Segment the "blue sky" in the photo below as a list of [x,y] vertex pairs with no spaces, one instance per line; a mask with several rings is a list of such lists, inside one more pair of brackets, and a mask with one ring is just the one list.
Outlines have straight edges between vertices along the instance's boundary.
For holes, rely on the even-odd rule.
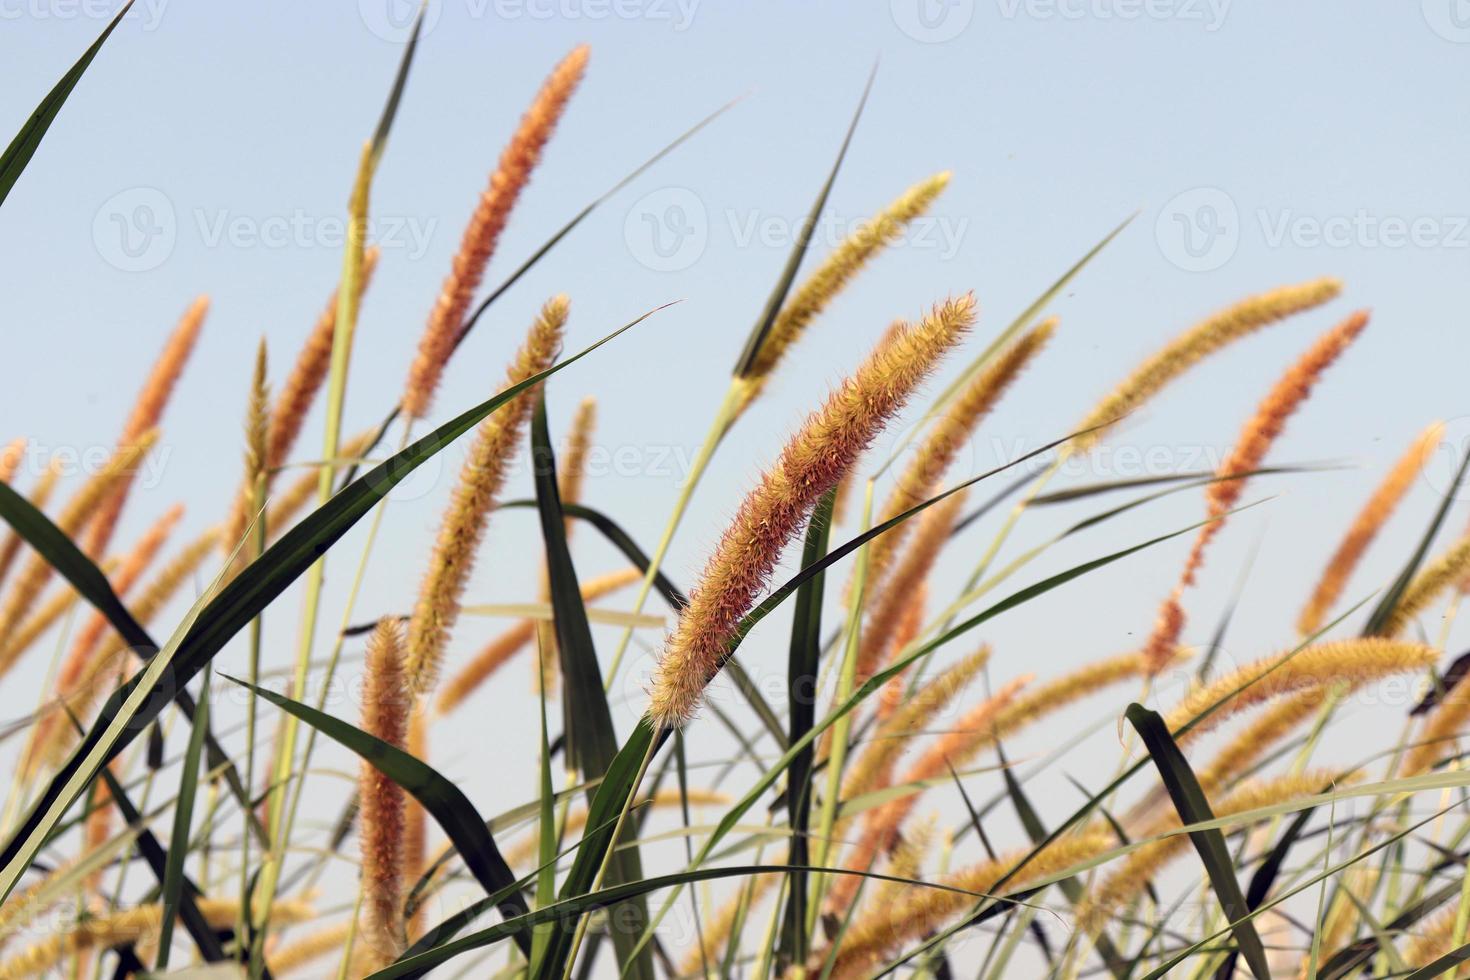
[[[670,573],[689,583],[741,495],[795,424],[887,325],[953,292],[974,289],[983,314],[976,349],[1113,226],[1138,217],[1051,307],[1063,320],[1054,344],[974,443],[974,471],[1060,435],[1139,358],[1203,315],[1247,293],[1331,273],[1347,282],[1344,298],[1221,355],[1131,421],[1083,481],[1210,465],[1287,361],[1350,308],[1371,307],[1374,322],[1279,441],[1275,462],[1343,461],[1350,469],[1258,483],[1249,497],[1272,497],[1222,534],[1191,605],[1190,639],[1205,639],[1251,551],[1260,546],[1231,648],[1243,660],[1291,642],[1291,620],[1337,537],[1388,462],[1431,420],[1443,419],[1456,449],[1470,437],[1463,382],[1470,209],[1463,172],[1469,149],[1470,17],[1453,2],[1248,4],[1205,0],[896,0],[874,3],[659,0],[444,0],[435,9],[374,189],[373,211],[385,258],[363,311],[347,401],[349,430],[374,422],[398,394],[410,354],[469,211],[506,137],[545,73],[576,42],[593,46],[589,73],[506,233],[487,280],[496,282],[579,208],[705,114],[741,96],[717,122],[610,201],[499,302],[456,358],[437,402],[441,418],[490,392],[537,305],[555,291],[571,295],[573,348],[664,302],[681,301],[550,384],[552,424],[563,425],[583,393],[600,397],[607,465],[590,479],[588,496],[651,545],[801,217],[829,166],[870,67],[879,64],[873,95],[831,199],[824,243],[922,177],[947,168],[955,177],[927,223],[879,261],[829,311],[721,451],[670,558]],[[229,4],[140,0],[83,80],[0,213],[6,380],[0,391],[0,439],[24,434],[55,452],[109,446],[160,343],[193,295],[210,293],[214,309],[166,424],[156,479],[138,493],[123,528],[126,540],[176,499],[188,501],[187,531],[218,520],[238,479],[241,419],[252,351],[263,334],[278,378],[336,281],[340,223],[357,150],[375,122],[402,47],[399,1]],[[996,677],[1058,669],[1138,643],[1188,546],[1182,539],[995,624]],[[92,0],[0,0],[0,130],[13,132],[109,14]],[[452,474],[454,453],[390,506],[356,618],[408,607]],[[435,760],[477,785],[488,810],[521,802],[531,791],[530,769],[489,781],[478,752],[486,737],[518,739],[532,715],[526,671],[511,670],[480,704],[495,711],[453,723]],[[497,517],[474,584],[476,602],[530,600],[536,528],[527,514]],[[1186,493],[1057,548],[1018,582],[1198,519],[1202,504]],[[1445,484],[1446,452],[1353,584],[1358,599],[1393,576]],[[330,570],[326,622],[335,623],[361,536],[351,537]],[[747,655],[755,673],[785,670],[776,619]],[[295,596],[267,618],[277,664],[290,661]],[[1093,510],[1086,507],[1023,521],[1017,551]],[[611,553],[584,534],[577,553],[589,573],[613,568]],[[468,621],[455,650],[464,657],[499,624]],[[990,537],[982,530],[945,567],[957,579]],[[632,679],[615,717],[627,725],[644,703]],[[37,685],[47,665],[37,656],[10,683]]]

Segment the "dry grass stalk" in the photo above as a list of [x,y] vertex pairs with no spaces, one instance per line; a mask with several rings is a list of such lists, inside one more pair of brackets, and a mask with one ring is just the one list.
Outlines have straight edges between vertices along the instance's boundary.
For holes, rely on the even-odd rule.
[[1413,746],[1405,757],[1400,769],[1403,775],[1410,776],[1426,772],[1441,760],[1454,754],[1456,740],[1470,718],[1470,675],[1459,681],[1445,693],[1423,724]]
[[[535,389],[528,389],[481,422],[441,524],[430,561],[408,629],[407,664],[411,686],[417,693],[427,691],[437,678],[449,635],[458,617],[463,594],[492,511],[508,475],[510,463],[521,444],[522,433],[534,405]],[[559,349],[570,306],[565,296],[557,296],[544,305],[510,367],[502,391],[549,369]]]
[[[196,342],[209,306],[208,296],[200,296],[186,310],[156,361],[124,425],[118,444],[118,452],[143,440],[145,435],[158,427],[164,411]],[[99,504],[88,525],[88,533],[83,550],[94,559],[104,553],[111,539],[131,487],[133,474],[129,471]]]
[[[869,740],[845,773],[840,799],[848,800],[889,785],[897,760],[914,738],[924,731],[924,726],[959,696],[990,659],[991,649],[984,646],[940,673],[899,704],[888,719],[879,724]],[[833,832],[836,839],[843,837],[847,821],[839,820]]]
[[967,498],[965,490],[953,494],[919,514],[917,533],[880,592],[869,593],[877,596],[862,632],[854,685],[865,683],[896,650],[894,643],[902,620],[912,612],[914,591],[922,586],[937,561],[940,551],[948,540]]
[[284,944],[267,956],[267,963],[272,975],[282,975],[299,967],[305,966],[329,954],[340,955],[353,930],[353,923],[349,920],[330,925]]
[[739,886],[703,925],[700,937],[703,941],[703,950],[697,941],[684,958],[679,967],[681,976],[694,977],[718,975],[723,954],[738,922],[747,921],[758,904],[784,877],[779,874],[756,874],[739,879]]
[[948,185],[951,175],[947,170],[916,183],[841,242],[789,296],[777,315],[753,360],[748,376],[751,381],[746,394],[746,405],[758,395],[766,380],[810,325],[852,279],[856,277],[873,257],[913,220],[923,214]]
[[[908,648],[918,637],[923,628],[928,588],[927,583],[921,583],[910,596],[908,605],[895,632],[891,648],[893,657]],[[876,719],[880,724],[890,719],[903,701],[907,689],[909,669],[905,668],[894,676],[884,685],[875,714]]]
[[1327,565],[1313,592],[1298,618],[1297,629],[1303,635],[1315,634],[1332,608],[1369,545],[1397,507],[1441,442],[1444,431],[1443,423],[1434,423],[1423,432],[1388,472],[1355,518]]
[[696,711],[704,689],[718,672],[741,617],[747,614],[790,541],[798,534],[812,509],[933,369],[941,356],[962,338],[974,320],[974,299],[968,295],[937,306],[922,322],[876,350],[787,443],[779,459],[745,499],[702,574],[655,671],[649,715],[662,728],[685,724]]
[[[141,625],[148,626],[184,586],[192,582],[203,563],[213,555],[218,545],[219,527],[207,529],[189,543],[157,572],[135,601],[129,603],[129,610]],[[81,668],[75,683],[61,693],[61,699],[50,707],[55,712],[63,702],[79,718],[85,718],[98,695],[111,689],[110,678],[126,667],[131,652],[122,637],[115,633],[106,633],[94,653]],[[56,761],[75,738],[71,725],[56,722],[48,726],[45,740],[36,742],[37,760]]]
[[[359,833],[361,850],[362,940],[379,970],[398,957],[406,947],[403,911],[407,890],[405,867],[406,796],[402,788],[368,761],[361,763]],[[367,644],[361,728],[398,749],[406,747],[412,699],[404,669],[402,628],[394,617],[381,618]]]
[[[68,536],[75,537],[96,515],[123,480],[128,479],[156,439],[156,430],[149,430],[136,440],[119,448],[66,505],[55,520],[56,526]],[[0,612],[0,677],[8,672],[24,650],[13,642],[17,632],[27,614],[54,573],[53,567],[42,555],[34,554],[22,568]]]
[[[1126,856],[1119,867],[1093,888],[1078,907],[1078,926],[1095,936],[1144,890],[1145,886],[1169,863],[1191,848],[1190,836],[1182,833],[1173,833],[1146,843]],[[1243,786],[1210,805],[1216,817],[1233,816],[1291,800],[1320,794],[1337,780],[1334,774],[1318,772],[1288,775]],[[1163,814],[1151,825],[1148,836],[1163,834],[1182,826],[1177,814],[1171,811]]]
[[[441,716],[449,713],[458,707],[494,673],[513,657],[528,646],[535,637],[538,621],[525,618],[490,641],[477,656],[446,681],[436,697],[435,712]],[[584,603],[591,603],[642,579],[642,573],[636,568],[630,568],[593,578],[581,583],[581,595]]]
[[[1044,348],[1054,334],[1058,321],[1054,316],[1044,321],[1020,337],[962,388],[940,417],[933,422],[931,429],[898,479],[878,515],[876,523],[884,523],[915,507],[934,494],[960,451],[970,441],[979,425],[989,414],[1026,368]],[[870,591],[883,583],[897,550],[908,534],[913,522],[904,521],[870,542],[865,588]]]
[[[1395,674],[1427,670],[1437,660],[1437,651],[1431,646],[1379,638],[1366,638],[1322,643],[1255,661],[1191,691],[1166,717],[1167,725],[1181,742],[1194,739],[1241,711],[1277,697],[1322,689],[1338,683],[1361,684]],[[1229,698],[1185,733],[1179,733],[1180,728],[1217,702]]]
[[[33,944],[20,953],[0,964],[0,980],[19,980],[45,973],[68,957],[88,950],[103,949],[127,943],[136,943],[155,936],[161,927],[163,912],[162,904],[149,904],[103,916],[93,916],[70,923],[61,931]],[[233,928],[239,914],[238,901],[204,898],[197,903],[204,918],[214,929]],[[309,921],[316,916],[316,908],[305,902],[284,900],[275,902],[272,912],[272,926],[279,927]]]
[[[124,558],[112,578],[113,591],[124,600],[155,559],[183,516],[184,508],[180,503],[171,508],[149,528]],[[94,611],[78,633],[57,675],[56,688],[58,698],[66,698],[81,681],[98,646],[110,630],[109,622],[102,613]],[[50,728],[64,719],[51,712],[38,720],[33,746],[51,745]],[[26,770],[31,770],[42,757],[32,752]]]
[[[402,851],[405,880],[410,883],[418,880],[427,868],[427,845],[428,823],[426,810],[415,800],[408,798],[405,802],[405,819]],[[417,759],[427,763],[429,758],[427,711],[421,701],[415,703],[409,715],[406,750]],[[411,942],[417,940],[423,931],[426,909],[422,901],[405,925],[406,939]]]
[[[35,508],[44,512],[53,494],[61,476],[62,468],[58,460],[53,459],[39,478],[29,494],[28,500]],[[14,530],[9,530],[0,546],[0,584],[4,583],[17,557],[20,553],[23,540]]]
[[[680,808],[686,798],[690,807],[727,805],[732,802],[728,794],[712,790],[690,787],[683,796],[678,789],[660,789],[650,797],[645,796],[634,805],[635,809],[650,808],[657,809]],[[531,835],[505,851],[506,862],[513,867],[538,863],[540,843],[539,835]],[[566,839],[573,839],[586,826],[587,814],[586,809],[578,809],[567,814],[561,836]]]
[[1177,585],[1165,601],[1146,649],[1154,664],[1161,669],[1177,645],[1186,619],[1180,600],[1185,589],[1194,584],[1206,548],[1222,528],[1227,514],[1237,505],[1247,480],[1233,477],[1258,470],[1287,421],[1307,399],[1321,376],[1361,333],[1368,323],[1368,313],[1359,310],[1323,335],[1286,371],[1259,405],[1215,475],[1220,478],[1206,488],[1209,521],[1200,528]]
[[[993,739],[995,719],[1010,703],[1031,678],[1023,675],[1002,686],[993,696],[982,701],[965,713],[953,728],[944,732],[920,756],[900,780],[900,784],[919,784],[961,769]],[[867,871],[877,866],[879,858],[897,844],[902,826],[925,791],[922,787],[909,794],[865,813],[863,833],[849,853],[845,867],[855,871]],[[855,876],[843,876],[832,882],[826,905],[827,912],[840,915],[856,894],[862,879]]]
[[1343,287],[1339,280],[1328,277],[1290,286],[1281,287],[1243,300],[1208,318],[1176,337],[1163,348],[1144,361],[1089,413],[1076,428],[1097,430],[1068,444],[1067,453],[1085,452],[1097,443],[1111,426],[1141,406],[1192,367],[1234,342],[1282,319],[1324,304],[1337,296]]
[[[916,885],[887,905],[871,907],[856,918],[844,934],[831,975],[832,980],[851,980],[868,976],[888,951],[897,949],[907,941],[933,933],[992,893],[996,883],[1030,853],[1030,848],[985,861],[939,879],[939,888]],[[1099,831],[1057,840],[1026,863],[1006,883],[1000,893],[1001,897],[1026,889],[1030,884],[1103,854],[1117,842],[1109,832]],[[831,950],[820,950],[810,961],[813,971],[820,971]]]
[[1381,632],[1385,636],[1397,636],[1403,633],[1415,618],[1441,596],[1470,575],[1470,532],[1467,532],[1461,539],[1419,571],[1404,590]]
[[590,51],[585,45],[575,48],[556,67],[544,83],[501,156],[486,190],[482,193],[464,233],[459,250],[433,307],[409,373],[401,402],[407,418],[420,419],[428,412],[448,358],[460,338],[466,313],[513,208],[540,159],[543,150],[585,70]]

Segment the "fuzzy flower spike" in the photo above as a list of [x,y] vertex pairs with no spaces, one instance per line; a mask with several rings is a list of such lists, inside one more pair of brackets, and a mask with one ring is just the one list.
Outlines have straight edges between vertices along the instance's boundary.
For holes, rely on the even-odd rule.
[[741,618],[750,610],[788,543],[798,534],[819,498],[833,487],[880,430],[897,413],[942,357],[967,331],[976,317],[973,297],[969,294],[937,306],[919,325],[902,330],[874,350],[856,372],[842,384],[787,443],[776,463],[744,500],[705,569],[655,671],[649,713],[654,722],[664,728],[681,726],[694,715],[705,687],[719,671]]

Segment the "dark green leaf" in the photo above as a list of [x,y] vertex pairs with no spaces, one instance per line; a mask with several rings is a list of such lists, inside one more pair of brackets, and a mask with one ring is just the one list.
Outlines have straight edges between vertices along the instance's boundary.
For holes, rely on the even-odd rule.
[[[528,908],[516,885],[518,881],[505,861],[483,819],[456,784],[425,763],[397,747],[342,720],[287,697],[227,675],[221,675],[288,713],[357,754],[409,794],[434,818],[487,894],[503,896],[497,906],[506,919],[525,914]],[[530,956],[530,936],[520,932],[515,937],[523,952]]]
[[[1223,834],[1218,828],[1190,832],[1189,836],[1201,858],[1216,896],[1228,920],[1240,951],[1252,973],[1260,980],[1270,980],[1270,972],[1264,948],[1239,885]],[[1214,814],[1196,777],[1159,714],[1135,703],[1127,708],[1126,717],[1138,732],[1153,761],[1184,825],[1213,820]]]
[[204,735],[208,728],[210,671],[206,668],[202,682],[200,703],[180,772],[180,787],[172,816],[171,840],[162,888],[163,917],[161,921],[155,972],[166,973],[172,939],[173,925],[183,883],[184,861],[189,849],[190,828],[197,789]]
[[133,0],[128,0],[84,54],[62,77],[32,113],[0,158],[0,205],[5,200],[36,151],[45,134],[74,88],[107,39],[132,6]]

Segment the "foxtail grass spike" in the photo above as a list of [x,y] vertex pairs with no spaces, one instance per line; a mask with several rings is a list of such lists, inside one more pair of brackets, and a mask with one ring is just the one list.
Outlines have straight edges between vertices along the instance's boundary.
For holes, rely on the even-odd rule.
[[816,502],[833,487],[880,430],[898,412],[944,354],[964,336],[974,320],[974,299],[968,295],[939,305],[920,324],[902,332],[891,344],[881,345],[788,442],[778,460],[744,501],[705,569],[655,671],[649,714],[658,727],[670,728],[686,723],[696,711],[704,689],[718,672],[741,617],[750,610],[789,542],[798,534]]
[[1325,569],[1297,622],[1298,632],[1305,636],[1315,633],[1340,596],[1349,578],[1378,532],[1390,517],[1438,447],[1443,437],[1444,424],[1436,422],[1423,432],[1388,472],[1355,518]]
[[1368,313],[1359,310],[1323,335],[1286,371],[1259,405],[1215,475],[1219,478],[1206,488],[1209,521],[1200,528],[1177,585],[1164,604],[1146,649],[1154,664],[1162,668],[1178,644],[1186,618],[1181,602],[1183,591],[1194,583],[1206,549],[1220,530],[1228,513],[1237,505],[1244,490],[1245,479],[1237,476],[1258,470],[1287,421],[1306,400],[1321,377],[1361,333],[1368,323]]
[[751,383],[747,390],[746,403],[755,398],[769,376],[810,325],[853,278],[857,276],[872,258],[912,221],[924,213],[949,183],[952,174],[945,170],[914,185],[841,242],[791,294],[778,313],[751,364],[747,377]]
[[1275,289],[1243,300],[1206,319],[1178,336],[1141,364],[1085,416],[1074,431],[1095,430],[1069,444],[1068,452],[1083,452],[1095,445],[1112,425],[1144,404],[1195,365],[1240,339],[1295,314],[1323,305],[1341,293],[1342,282],[1330,277]]
[[[208,297],[200,296],[187,309],[160,354],[124,425],[118,447],[125,447],[140,441],[146,433],[157,428],[184,368],[195,346],[209,307]],[[102,555],[110,541],[132,485],[132,474],[128,473],[101,503],[90,520],[84,551],[94,559]]]
[[[404,903],[407,896],[406,854],[405,849],[406,797],[402,788],[370,762],[362,761],[359,790],[362,898],[362,940],[379,970],[400,955],[405,948]],[[406,747],[413,699],[404,670],[402,629],[396,618],[383,617],[373,632],[367,646],[361,729],[400,750]]]
[[584,74],[590,51],[585,45],[575,48],[556,67],[544,83],[501,156],[486,190],[482,194],[463,236],[460,248],[431,312],[408,377],[401,404],[409,419],[421,418],[428,412],[446,363],[460,337],[466,313],[516,201],[527,184],[567,104]]
[[[407,644],[407,662],[410,684],[417,693],[427,691],[438,677],[447,640],[459,614],[461,601],[479,546],[507,475],[532,407],[533,391],[527,390],[487,418],[478,429],[441,525],[410,623]],[[569,309],[568,298],[559,295],[546,303],[531,328],[526,341],[507,372],[505,389],[548,369],[559,351]]]

